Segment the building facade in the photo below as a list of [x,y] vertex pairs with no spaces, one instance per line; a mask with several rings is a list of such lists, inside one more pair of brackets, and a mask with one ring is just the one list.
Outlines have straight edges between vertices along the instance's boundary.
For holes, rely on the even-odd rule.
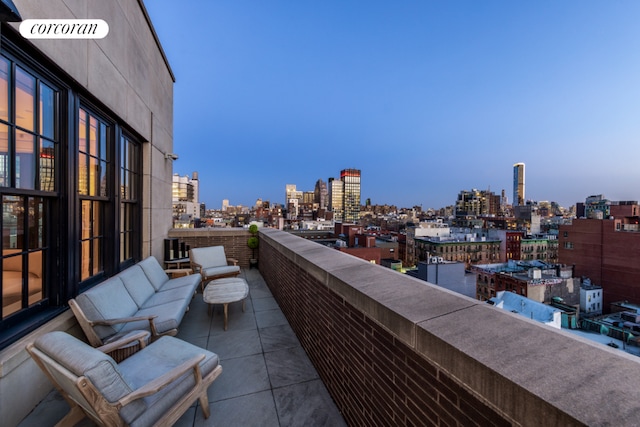
[[342,180],[338,180],[334,178],[329,178],[328,182],[329,200],[329,209],[333,214],[333,219],[337,221],[344,221],[344,183]]
[[575,266],[575,275],[589,278],[593,284],[602,286],[604,298],[603,304],[606,311],[610,303],[617,301],[628,301],[636,304],[640,303],[640,265],[636,262],[640,254],[640,229],[638,217],[615,217],[611,219],[574,219],[571,224],[559,225],[559,262]]
[[34,398],[39,398],[36,386],[24,382],[33,377],[10,357],[24,351],[18,340],[40,327],[55,328],[68,316],[66,301],[151,254],[163,260],[163,241],[171,227],[172,152],[173,148],[173,94],[174,76],[142,2],[137,0],[65,2],[30,0],[13,0],[22,19],[58,19],[62,17],[100,18],[109,24],[109,34],[103,39],[24,39],[18,32],[18,23],[0,23],[0,183],[3,236],[0,333],[0,413],[13,414],[26,403],[12,400],[16,386],[29,389]]
[[512,205],[517,206],[524,205],[526,200],[525,195],[525,163],[517,163],[513,165],[513,198]]
[[361,171],[357,169],[345,169],[340,172],[341,181],[344,183],[343,198],[344,218],[342,219],[346,222],[358,222],[360,217],[361,197]]

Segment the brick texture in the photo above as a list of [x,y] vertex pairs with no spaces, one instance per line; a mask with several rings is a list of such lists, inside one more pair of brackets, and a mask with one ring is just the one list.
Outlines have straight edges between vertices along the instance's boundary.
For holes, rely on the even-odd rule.
[[402,342],[400,342],[390,333],[346,302],[276,249],[260,246],[260,271],[289,322],[349,425],[456,426],[491,425],[504,426],[512,424]]

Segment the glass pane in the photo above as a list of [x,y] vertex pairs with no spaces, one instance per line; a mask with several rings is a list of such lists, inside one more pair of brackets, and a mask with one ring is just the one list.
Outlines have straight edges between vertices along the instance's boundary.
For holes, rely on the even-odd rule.
[[40,107],[39,116],[40,134],[48,138],[55,139],[55,93],[53,89],[42,83],[40,85]]
[[16,188],[35,189],[35,137],[32,135],[24,132],[16,131]]
[[99,142],[100,140],[100,151],[98,155],[102,160],[108,160],[107,150],[106,146],[107,142],[107,128],[105,124],[104,123],[100,123]]
[[128,155],[129,145],[127,139],[123,137],[121,137],[121,142],[120,146],[121,152],[121,162],[120,166],[123,168],[127,168],[128,166]]
[[93,240],[92,267],[92,274],[95,275],[101,271],[102,270],[101,265],[100,247],[101,239],[97,238]]
[[38,197],[33,198],[29,198],[28,227],[28,231],[29,249],[36,249],[44,247],[44,236],[45,234],[43,229],[45,216],[43,199]]
[[121,169],[120,178],[121,197],[123,200],[127,198],[127,187],[126,178],[127,172],[125,169]]
[[4,58],[0,58],[0,119],[8,121],[9,114],[9,61]]
[[78,163],[78,188],[79,194],[84,195],[88,195],[88,187],[89,183],[88,176],[87,155],[80,153]]
[[43,251],[36,251],[38,252],[33,252],[28,255],[28,293],[29,291],[28,300],[29,305],[36,303],[44,298],[43,287],[44,280],[43,279]]
[[98,169],[97,158],[89,156],[89,195],[95,196],[97,193],[97,181],[99,173]]
[[20,68],[16,66],[15,85],[15,104],[16,124],[21,127],[30,131],[34,131],[35,117],[34,111],[35,99],[35,78],[30,75]]
[[97,143],[98,145],[98,123],[96,118],[89,116],[89,139],[88,143],[89,145],[88,149],[88,153],[94,156],[99,156]]
[[41,139],[40,146],[40,168],[39,172],[40,178],[40,189],[43,191],[55,191],[55,144],[51,141]]
[[87,152],[87,147],[86,134],[87,130],[86,125],[86,114],[87,114],[84,110],[80,109],[79,112],[79,151],[85,153]]
[[90,258],[90,246],[91,240],[81,241],[81,269],[80,274],[81,280],[85,280],[91,276],[89,268]]
[[85,240],[90,238],[92,234],[91,201],[83,200],[81,210],[81,239]]
[[23,198],[18,196],[3,196],[3,250],[12,249],[24,249],[24,207]]
[[100,162],[100,167],[98,171],[99,175],[100,192],[99,194],[104,197],[108,196],[108,192],[107,190],[108,186],[107,179],[107,163],[103,161],[104,162]]
[[0,186],[5,187],[11,186],[10,178],[11,170],[11,165],[9,153],[8,126],[4,125],[0,125]]
[[[2,294],[2,316],[6,317],[22,308],[22,295],[23,285],[22,262],[22,256],[21,254],[2,259],[2,277],[3,281]],[[8,252],[2,251],[6,254]]]

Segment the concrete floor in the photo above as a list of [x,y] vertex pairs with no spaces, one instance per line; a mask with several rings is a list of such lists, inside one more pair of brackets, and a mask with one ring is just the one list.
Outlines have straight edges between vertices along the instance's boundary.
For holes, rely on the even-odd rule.
[[[227,332],[223,328],[222,306],[216,306],[210,317],[200,292],[196,295],[180,326],[178,337],[218,354],[223,368],[221,376],[213,383],[208,392],[211,417],[205,420],[200,409],[195,403],[181,418],[175,426],[346,426],[345,422],[258,271],[254,269],[245,270],[241,273],[250,285],[249,297],[246,301],[246,311],[242,313],[242,303],[234,303],[229,306],[229,324]],[[55,390],[20,423],[19,427],[52,426],[64,416],[70,407]],[[86,419],[77,426],[90,426],[95,425]]]

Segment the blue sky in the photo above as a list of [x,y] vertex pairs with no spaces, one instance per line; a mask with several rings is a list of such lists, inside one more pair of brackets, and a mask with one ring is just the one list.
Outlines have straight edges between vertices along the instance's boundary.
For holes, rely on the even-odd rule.
[[316,180],[339,176],[340,169],[355,168],[362,170],[362,199],[370,198],[373,204],[419,205],[437,208],[453,204],[460,190],[486,189],[512,197],[512,165],[518,161],[526,164],[526,198],[555,201],[566,207],[592,194],[603,194],[611,200],[640,200],[640,4],[637,0],[493,1],[339,1],[201,0],[195,1],[145,0],[145,4],[176,77],[174,92],[174,150],[181,158],[174,163],[174,174],[187,175],[199,172],[201,199],[210,208],[220,208],[223,198],[234,204],[253,205],[257,198],[283,204],[285,184],[296,184],[299,190],[313,190]]

